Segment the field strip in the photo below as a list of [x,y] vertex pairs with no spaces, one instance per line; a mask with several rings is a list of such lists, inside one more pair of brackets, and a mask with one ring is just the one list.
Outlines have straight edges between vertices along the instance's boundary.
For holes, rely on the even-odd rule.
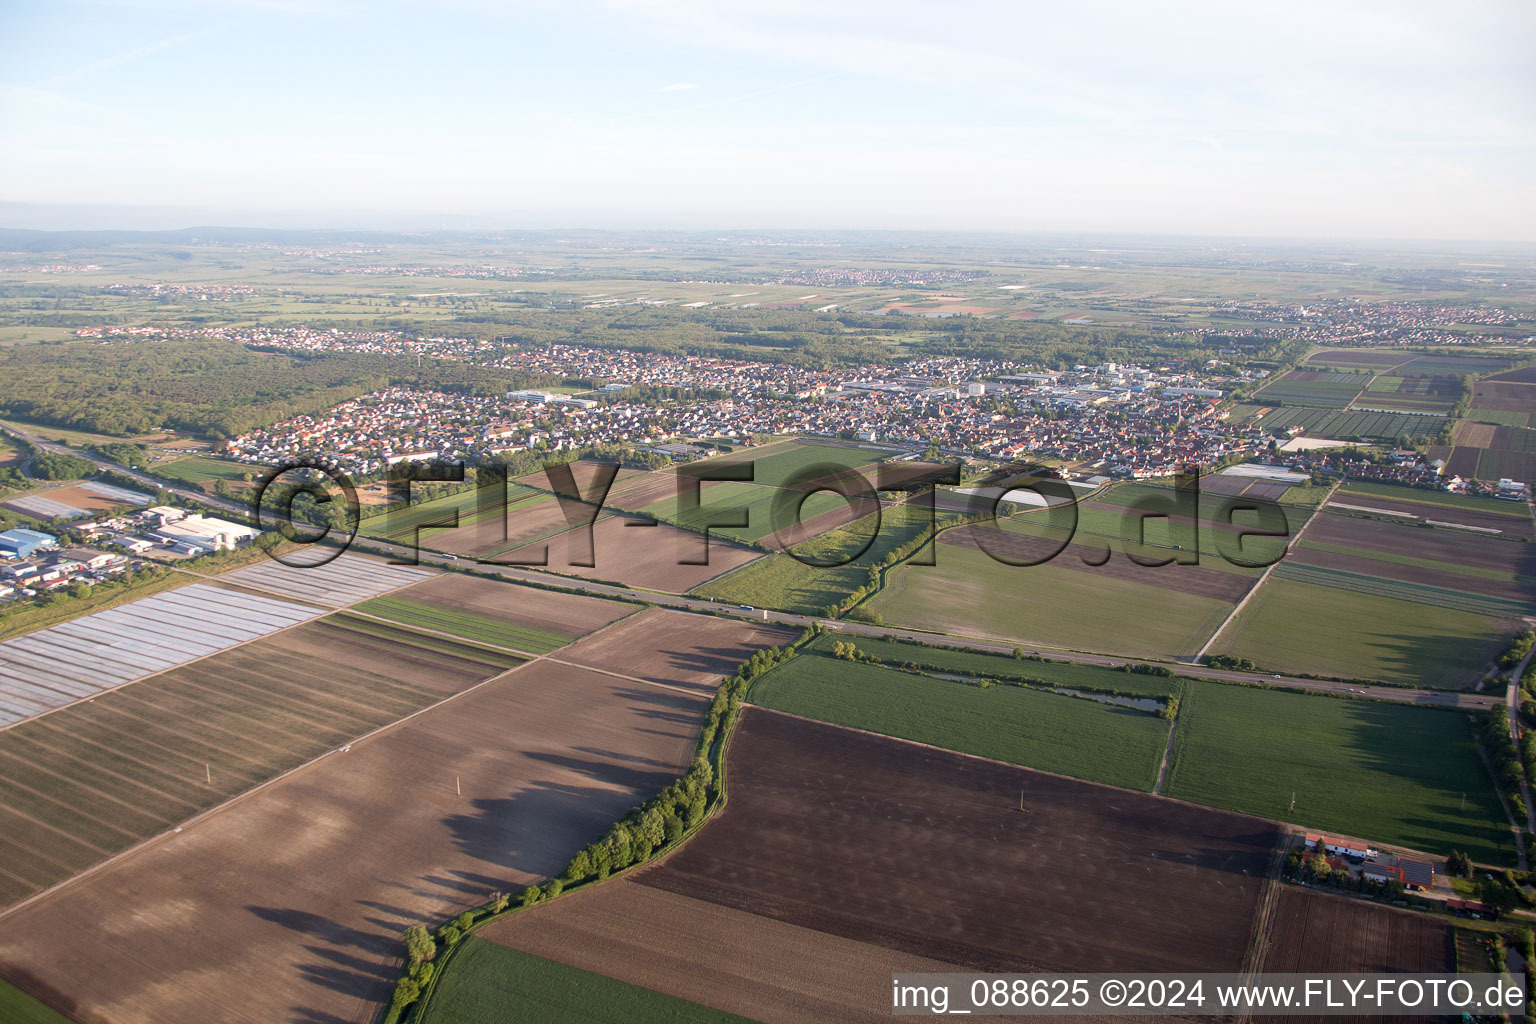
[[[253,786],[184,820],[180,824],[149,837],[109,858],[93,865],[0,911],[0,920],[51,895],[90,877],[125,858],[189,827],[324,760],[358,743],[362,743],[393,730],[417,718],[500,681],[528,666],[549,660],[540,654],[441,700],[377,728]],[[596,636],[617,623],[627,621],[627,616],[593,631],[587,636]],[[698,696],[697,691],[688,691],[691,696]],[[573,666],[584,669],[588,666]]]
[[[881,740],[913,746],[996,765],[1015,770],[1043,775],[1084,785],[1094,786],[1144,797],[1149,796],[1211,811],[1211,806],[1150,793],[1144,790],[1123,787],[970,753],[950,748],[823,720],[776,709],[743,700],[741,705],[762,713],[776,715],[877,738]],[[1253,817],[1242,812],[1227,812]]]
[[[30,633],[0,645],[0,663],[8,663],[18,681],[10,686],[32,686],[28,693],[0,688],[0,700],[6,695],[41,708],[0,724],[0,731],[145,679],[285,631],[324,614],[323,609],[260,597],[265,615],[246,620],[248,627],[221,635],[214,631],[221,619],[214,601],[201,606],[191,590],[236,600],[240,594],[199,582],[183,588],[167,591]],[[48,690],[72,699],[49,705],[25,698],[48,683]],[[41,672],[51,672],[64,679],[34,679]],[[155,619],[156,612],[181,616],[174,620]],[[246,634],[243,639],[226,643],[226,637]],[[154,628],[154,622],[163,622],[169,632]],[[71,679],[81,684],[71,689],[64,682]],[[205,618],[196,619],[201,607]],[[124,678],[121,668],[131,669]]]
[[[314,622],[328,613],[326,609],[302,598],[297,599],[259,587],[250,587],[284,599],[305,610],[313,609],[315,613],[290,624],[227,646],[208,651],[187,660],[163,666],[114,685],[85,693],[66,703],[46,708],[13,721],[0,724],[0,732],[23,722],[31,722],[57,711],[174,670],[195,664],[210,657],[239,648],[256,641],[277,636],[294,628]],[[172,594],[183,588],[173,589],[123,604],[101,612],[91,613],[42,630],[22,635],[19,639],[34,638],[48,630],[86,621],[94,615],[105,615],[131,608],[140,602]],[[351,603],[358,603],[413,585],[421,580],[412,580],[390,590],[358,599]],[[186,570],[177,570],[201,579],[217,582],[222,577],[210,577]],[[345,605],[332,610],[341,610],[351,605]],[[239,591],[227,591],[235,595]]]
[[25,907],[86,879],[126,858],[183,830],[332,756],[353,745],[367,741],[491,684],[503,680],[510,674],[540,661],[542,657],[535,657],[468,688],[347,742],[340,747],[328,750],[316,757],[255,785],[185,820],[173,827],[141,841],[104,861],[99,862],[60,882],[0,911],[0,921]]
[[[353,606],[342,609],[355,616],[368,619],[381,625],[405,629],[436,636],[450,640],[482,644],[530,658],[542,657],[532,652],[503,643],[483,640],[470,640],[464,637],[417,624],[407,624],[359,610]],[[578,637],[567,641],[560,649],[583,638]],[[370,598],[358,603],[366,603]]]
[[[1265,584],[1276,567],[1285,561],[1285,555],[1265,568],[1264,572],[1232,610],[1191,660],[1191,664],[1200,665],[1209,648],[1238,616],[1250,600]],[[1298,544],[1306,531],[1319,517],[1315,515],[1308,519],[1287,546],[1287,556],[1292,548]],[[1333,486],[1318,507],[1326,507],[1331,496],[1343,480]]]
[[[699,696],[700,690],[640,678],[611,670],[558,659],[551,654],[542,656],[541,660],[580,670],[590,671],[631,682],[687,694],[691,696]],[[621,619],[609,625],[615,625],[626,620]]]

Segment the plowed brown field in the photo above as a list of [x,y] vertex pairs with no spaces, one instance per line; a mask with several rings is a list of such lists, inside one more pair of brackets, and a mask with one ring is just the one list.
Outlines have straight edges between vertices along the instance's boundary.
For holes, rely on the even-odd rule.
[[732,741],[729,755],[730,801],[719,818],[675,854],[635,878],[639,883],[787,923],[981,971],[1237,971],[1243,961],[1263,877],[1278,838],[1275,826],[1257,819],[1114,790],[749,707]]

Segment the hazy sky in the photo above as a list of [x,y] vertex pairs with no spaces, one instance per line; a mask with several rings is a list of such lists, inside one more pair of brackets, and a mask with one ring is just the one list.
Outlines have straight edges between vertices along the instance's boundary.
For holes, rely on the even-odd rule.
[[[382,225],[438,214],[507,227],[889,227],[1536,240],[1536,3],[1506,2],[1051,2],[949,3],[668,0],[661,2],[398,3],[315,0],[84,3],[0,1],[0,202],[196,208],[201,222]],[[147,226],[185,226],[174,209]]]

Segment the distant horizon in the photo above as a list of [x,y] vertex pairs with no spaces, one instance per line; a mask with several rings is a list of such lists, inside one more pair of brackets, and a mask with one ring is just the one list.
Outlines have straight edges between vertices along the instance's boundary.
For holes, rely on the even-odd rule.
[[302,211],[222,210],[195,208],[23,203],[0,201],[0,230],[55,235],[76,233],[175,234],[202,231],[422,236],[576,232],[623,235],[696,235],[705,234],[782,236],[829,235],[875,235],[1050,240],[1134,240],[1148,242],[1207,242],[1219,244],[1364,246],[1489,247],[1536,251],[1536,238],[1489,238],[1428,236],[1210,233],[1082,227],[1011,228],[960,226],[953,227],[734,223],[566,223],[494,215],[385,213],[378,211],[346,211],[328,216]]

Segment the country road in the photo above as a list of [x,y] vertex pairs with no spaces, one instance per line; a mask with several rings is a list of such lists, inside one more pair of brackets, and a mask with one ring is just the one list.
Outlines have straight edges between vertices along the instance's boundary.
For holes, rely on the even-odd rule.
[[[443,568],[476,567],[493,570],[509,579],[535,585],[558,586],[597,596],[644,602],[693,613],[745,617],[801,628],[816,623],[849,636],[902,639],[944,644],[989,653],[1012,654],[1016,649],[1051,660],[1115,668],[1125,665],[1162,665],[1189,677],[1355,696],[1400,703],[1483,711],[1498,704],[1501,698],[1481,694],[1356,684],[1212,668],[1180,662],[1171,664],[930,632],[916,629],[868,624],[849,620],[835,620],[762,609],[747,610],[738,605],[682,595],[673,595],[584,580],[578,577],[509,566],[481,565],[470,559],[424,551],[420,553],[420,564]],[[154,490],[162,490],[243,516],[250,513],[247,505],[187,487],[172,485],[101,458],[47,441],[0,421],[0,428],[45,450],[84,457],[99,467],[133,479]],[[417,554],[405,546],[358,538],[351,548],[401,560],[414,560]]]
[[[1506,691],[1506,699],[1511,737],[1518,752],[1523,733],[1523,729],[1518,710],[1518,698],[1520,690],[1520,682],[1536,651],[1536,647],[1532,648],[1516,667]],[[1527,827],[1532,834],[1536,834],[1536,808],[1532,808],[1530,788],[1522,771],[1520,782],[1521,795],[1526,807]]]

